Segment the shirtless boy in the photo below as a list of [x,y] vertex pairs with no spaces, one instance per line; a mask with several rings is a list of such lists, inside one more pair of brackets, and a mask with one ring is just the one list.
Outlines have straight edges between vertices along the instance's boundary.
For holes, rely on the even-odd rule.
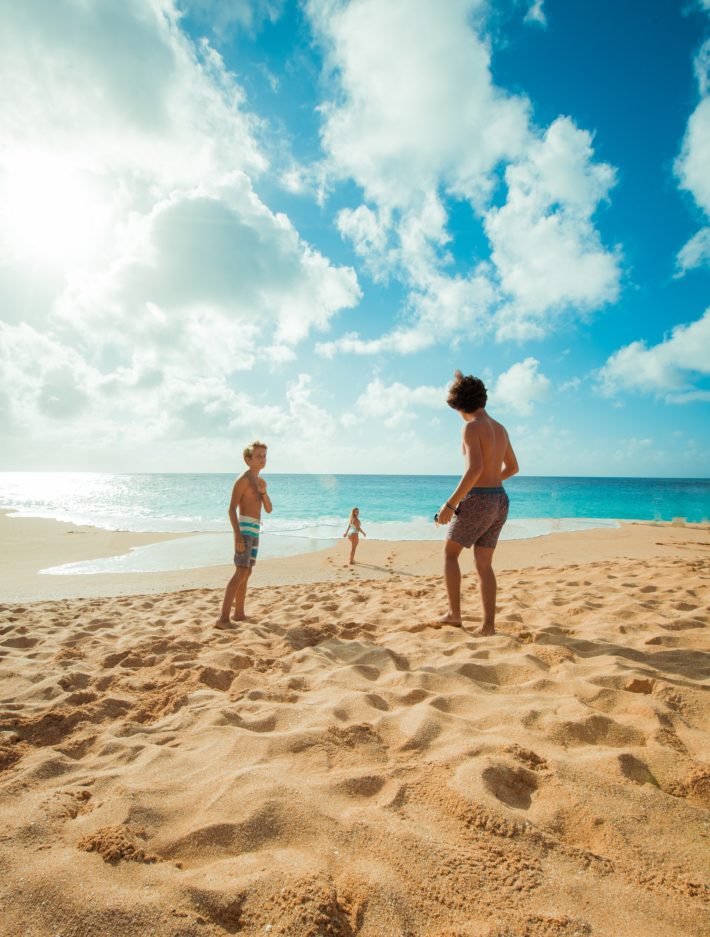
[[509,501],[501,482],[519,472],[518,463],[505,428],[486,413],[487,392],[482,380],[456,371],[447,399],[448,405],[459,412],[465,423],[463,434],[464,473],[456,489],[439,511],[438,523],[447,524],[454,519],[447,533],[445,552],[445,580],[449,605],[448,613],[441,619],[441,623],[461,625],[460,593],[461,577],[459,555],[463,549],[473,547],[475,563],[479,578],[483,613],[483,625],[478,633],[485,636],[494,634],[497,584],[492,565],[493,554],[502,528],[507,518]]
[[[246,620],[244,606],[248,580],[256,560],[258,549],[261,510],[262,504],[267,513],[271,513],[272,505],[268,495],[266,481],[258,476],[266,464],[267,445],[257,440],[244,449],[243,456],[248,469],[234,484],[228,513],[234,534],[234,561],[236,569],[226,588],[220,619],[216,623],[219,628],[228,628],[235,622]],[[235,607],[234,619],[230,621],[230,612],[233,602]]]

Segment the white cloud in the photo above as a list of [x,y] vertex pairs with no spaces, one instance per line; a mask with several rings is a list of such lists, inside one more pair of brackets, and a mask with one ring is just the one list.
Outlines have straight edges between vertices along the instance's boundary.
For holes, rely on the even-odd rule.
[[120,173],[126,185],[129,171],[136,174],[129,184],[145,193],[146,184],[165,188],[190,183],[237,166],[250,173],[262,171],[267,164],[254,138],[259,122],[243,110],[244,94],[217,54],[206,42],[196,47],[180,32],[170,0],[127,0],[123,3],[23,0],[22,5],[4,1],[0,53],[3,63],[3,80],[0,92],[0,140],[10,153],[20,145],[58,154],[80,168],[114,176]]
[[[706,40],[695,58],[695,69],[701,99],[689,119],[679,155],[676,161],[675,170],[681,188],[690,192],[706,219],[710,219],[710,127],[710,40]],[[691,268],[708,263],[709,239],[706,228],[694,236],[680,251],[677,260],[677,275],[681,275]]]
[[238,28],[252,33],[266,21],[275,22],[281,15],[285,0],[177,0],[178,7],[183,11],[188,12],[203,26],[220,37],[227,36]]
[[374,211],[363,204],[354,209],[342,209],[337,216],[337,227],[342,236],[350,239],[357,254],[365,260],[368,268],[376,279],[387,280],[391,265],[396,261],[392,253],[388,258],[389,225]]
[[710,96],[706,95],[699,103],[689,120],[681,152],[676,165],[681,187],[691,192],[697,203],[708,216],[710,214],[710,174],[707,170],[710,163]]
[[443,5],[430,0],[360,0],[346,5],[328,0],[311,0],[306,6],[327,52],[331,68],[337,69],[344,98],[324,106],[323,144],[332,161],[332,171],[354,179],[364,188],[367,199],[385,207],[405,209],[418,206],[421,194],[436,190],[443,174],[445,184],[460,191],[489,189],[493,182],[489,175],[501,158],[520,153],[527,133],[527,102],[494,88],[490,80],[488,46],[469,28],[470,15],[482,13],[482,0],[451,0]]
[[499,337],[523,338],[548,332],[555,313],[571,308],[577,311],[589,310],[617,298],[619,272],[617,258],[603,247],[591,218],[599,202],[606,197],[615,180],[614,170],[606,164],[594,163],[590,134],[578,129],[569,118],[558,118],[548,129],[543,139],[532,144],[526,159],[507,167],[508,198],[504,206],[486,212],[485,225],[492,247],[492,260],[498,271],[502,293],[507,298],[497,316]]
[[207,436],[216,429],[226,432],[237,427],[252,427],[267,422],[282,430],[288,423],[286,415],[277,407],[255,405],[246,393],[231,386],[223,376],[187,371],[182,366],[156,360],[139,352],[135,353],[129,365],[104,373],[72,348],[24,324],[13,326],[0,323],[0,382],[6,395],[2,407],[4,431],[27,431],[29,427],[48,441],[77,442],[91,440],[92,445],[115,444],[116,435],[130,431],[131,439],[136,442],[196,435]]
[[546,16],[543,7],[544,0],[532,0],[532,1],[525,17],[525,22],[531,22],[543,26],[547,25]]
[[[402,353],[461,336],[496,328],[500,337],[518,338],[549,331],[557,314],[592,310],[617,297],[619,258],[603,246],[591,218],[615,181],[613,168],[594,161],[591,138],[568,118],[557,119],[543,135],[531,124],[528,98],[505,93],[492,80],[490,43],[485,34],[486,5],[480,0],[390,0],[355,0],[347,5],[333,0],[309,0],[307,7],[340,93],[322,106],[325,169],[332,179],[353,179],[363,190],[365,203],[339,213],[338,226],[378,279],[395,276],[410,290],[400,325],[374,342],[353,335],[322,347],[328,354],[348,350],[364,354],[390,350]],[[471,273],[451,274],[446,196],[467,200],[484,225],[492,248],[491,264],[473,260]],[[431,312],[449,292],[469,295],[462,317]],[[498,209],[491,205],[501,165],[506,165],[507,202]],[[541,4],[533,4],[537,16],[542,16]]]
[[312,378],[306,374],[300,374],[295,382],[289,385],[286,395],[291,418],[294,422],[294,436],[301,438],[311,444],[332,435],[335,429],[335,421],[328,411],[316,404],[312,399]]
[[549,379],[539,371],[539,361],[532,357],[528,357],[524,361],[514,364],[506,371],[500,374],[490,395],[491,403],[494,407],[500,407],[511,410],[522,415],[529,415],[532,411],[535,404],[545,399],[549,393],[550,383]]
[[704,266],[710,266],[710,227],[704,227],[690,239],[677,255],[677,262],[676,277],[681,276],[689,270]]
[[[289,407],[259,403],[243,373],[262,359],[272,369],[294,359],[293,347],[313,330],[325,330],[339,310],[355,305],[361,293],[353,270],[335,266],[303,240],[285,215],[272,212],[257,196],[250,181],[268,167],[257,140],[264,127],[246,108],[242,89],[207,40],[195,45],[181,31],[173,0],[129,0],[117,5],[96,0],[10,3],[1,0],[3,80],[0,90],[0,293],[3,325],[3,419],[12,432],[61,435],[68,442],[115,440],[129,429],[135,439],[192,439],[257,427],[266,419],[281,433],[294,423]],[[280,5],[263,2],[259,15]],[[304,389],[289,390],[305,404]],[[236,5],[222,10],[237,17]]]
[[559,387],[560,392],[571,391],[577,391],[580,387],[582,382],[580,377],[574,377],[562,383]]
[[700,377],[710,375],[710,307],[700,319],[689,324],[676,326],[669,337],[657,345],[649,347],[644,341],[637,341],[620,349],[611,356],[599,373],[603,391],[610,395],[623,390],[630,390],[652,393],[674,403],[686,403],[695,400],[707,399],[708,391],[693,387],[693,381]]
[[697,390],[680,393],[675,393],[667,395],[666,399],[667,403],[682,404],[694,402],[710,402],[710,390]]
[[354,405],[353,412],[344,414],[341,418],[342,425],[349,428],[359,423],[367,422],[371,420],[380,421],[390,428],[403,424],[414,418],[414,409],[424,407],[440,408],[446,403],[447,387],[420,386],[414,388],[398,382],[387,385],[379,378],[375,378],[367,386]]
[[247,176],[235,172],[216,198],[199,192],[176,195],[158,204],[144,221],[129,252],[116,260],[108,272],[83,278],[61,298],[58,309],[62,320],[95,334],[97,320],[104,322],[100,340],[113,343],[147,341],[163,354],[173,351],[195,364],[195,356],[226,372],[240,366],[240,359],[253,357],[257,340],[264,334],[285,346],[302,340],[312,328],[324,328],[338,310],[356,303],[360,293],[353,270],[333,268],[325,258],[302,242],[286,216],[273,214],[254,194]]
[[484,271],[476,271],[469,277],[449,277],[432,272],[425,291],[410,293],[405,321],[390,332],[376,339],[362,340],[357,333],[348,333],[336,340],[317,343],[316,350],[327,357],[333,357],[337,352],[365,355],[388,353],[407,354],[419,351],[450,339],[453,334],[460,332],[470,339],[483,335],[488,327],[488,315],[495,293]]

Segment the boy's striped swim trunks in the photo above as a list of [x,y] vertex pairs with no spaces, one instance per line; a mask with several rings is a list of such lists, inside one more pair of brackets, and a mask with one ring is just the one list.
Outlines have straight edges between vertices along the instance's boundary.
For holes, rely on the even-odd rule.
[[244,552],[234,552],[234,562],[236,567],[246,568],[254,566],[256,561],[259,542],[260,520],[249,516],[239,516],[239,525],[244,543]]

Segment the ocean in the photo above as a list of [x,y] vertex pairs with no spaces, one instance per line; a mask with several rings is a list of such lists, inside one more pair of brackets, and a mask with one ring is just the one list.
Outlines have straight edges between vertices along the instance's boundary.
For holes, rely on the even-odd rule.
[[[158,571],[228,563],[231,559],[231,539],[227,508],[235,476],[228,474],[176,474],[38,473],[0,473],[0,507],[15,516],[47,518],[115,530],[200,534],[135,549],[124,556],[71,564],[46,571],[53,574]],[[433,524],[433,515],[459,481],[455,476],[266,474],[274,512],[264,520],[260,552],[261,557],[307,552],[328,546],[343,535],[351,508],[358,505],[363,527],[369,538],[388,540],[441,540],[445,531]],[[710,479],[515,477],[504,483],[511,500],[510,517],[501,538],[520,539],[544,535],[553,531],[616,525],[620,519],[667,521],[682,517],[689,522],[707,522],[710,517]]]

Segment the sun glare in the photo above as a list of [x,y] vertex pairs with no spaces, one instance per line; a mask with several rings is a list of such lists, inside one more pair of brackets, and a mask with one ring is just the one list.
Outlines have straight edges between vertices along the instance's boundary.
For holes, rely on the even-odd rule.
[[0,179],[0,224],[6,253],[15,258],[53,266],[85,262],[91,259],[106,228],[109,208],[97,182],[85,172],[52,157],[35,153],[15,158],[6,164]]

